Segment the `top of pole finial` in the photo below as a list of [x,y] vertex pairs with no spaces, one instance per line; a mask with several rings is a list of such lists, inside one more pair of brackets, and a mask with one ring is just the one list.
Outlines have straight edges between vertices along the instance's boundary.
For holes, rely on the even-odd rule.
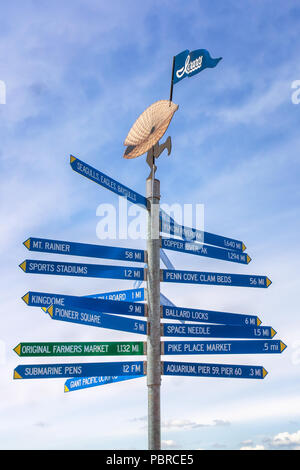
[[127,147],[123,156],[127,159],[135,158],[145,153],[154,146],[165,133],[171,121],[174,114],[178,110],[178,105],[169,100],[159,100],[147,108],[134,123],[127,136],[124,143]]

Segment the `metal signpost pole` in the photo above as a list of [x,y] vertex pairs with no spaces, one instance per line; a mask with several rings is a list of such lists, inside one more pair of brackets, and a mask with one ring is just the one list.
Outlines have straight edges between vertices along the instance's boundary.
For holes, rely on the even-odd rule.
[[160,450],[161,446],[160,417],[160,397],[161,375],[161,353],[160,338],[161,334],[160,329],[160,250],[159,223],[160,181],[155,179],[150,178],[146,180],[146,196],[148,200],[148,234],[147,243],[148,263],[147,278],[148,300],[148,313],[149,317],[147,343],[147,375],[148,397],[148,446],[149,450]]

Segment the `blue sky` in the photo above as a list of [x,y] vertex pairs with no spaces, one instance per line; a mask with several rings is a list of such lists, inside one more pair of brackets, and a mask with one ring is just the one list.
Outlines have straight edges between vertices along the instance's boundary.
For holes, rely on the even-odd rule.
[[[299,120],[300,106],[292,103],[292,82],[300,79],[299,46],[298,40],[300,9],[294,2],[248,1],[115,1],[77,0],[66,2],[40,0],[7,2],[0,9],[0,79],[7,85],[6,105],[0,104],[1,284],[1,340],[7,355],[0,365],[1,401],[0,448],[49,449],[77,448],[146,449],[147,390],[144,378],[64,395],[62,380],[12,381],[14,366],[30,361],[18,358],[11,349],[21,341],[125,340],[124,333],[52,322],[37,309],[26,307],[20,298],[29,290],[68,293],[80,295],[132,287],[129,282],[26,275],[17,267],[29,254],[22,244],[29,236],[97,243],[97,207],[102,203],[118,204],[116,196],[71,171],[68,160],[71,153],[126,185],[143,194],[148,170],[144,157],[129,161],[122,158],[124,150],[123,141],[136,118],[152,102],[169,97],[172,57],[183,50],[205,48],[215,57],[224,57],[218,66],[174,86],[173,101],[179,106],[166,135],[172,135],[173,149],[170,158],[163,155],[159,158],[157,176],[161,182],[162,203],[205,204],[205,230],[243,240],[252,259],[248,267],[170,252],[169,256],[177,269],[186,269],[268,275],[274,281],[270,289],[162,285],[162,292],[178,305],[260,315],[264,325],[272,325],[289,348],[281,356],[233,356],[213,358],[215,362],[262,365],[270,372],[264,381],[164,377],[162,385],[162,436],[164,448],[197,449],[300,448],[299,370],[300,365],[299,276]],[[130,247],[142,247],[144,242],[130,240]]]

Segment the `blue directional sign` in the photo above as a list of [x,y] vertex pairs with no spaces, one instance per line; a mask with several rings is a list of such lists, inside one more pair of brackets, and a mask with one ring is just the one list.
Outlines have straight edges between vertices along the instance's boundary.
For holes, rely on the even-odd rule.
[[144,288],[135,288],[137,289],[132,289],[115,291],[103,293],[96,294],[92,294],[84,297],[89,297],[109,300],[124,301],[144,301],[145,299],[145,293],[146,289]]
[[260,327],[231,326],[225,325],[210,325],[188,324],[164,323],[162,326],[162,336],[189,337],[204,337],[227,338],[244,338],[267,339],[271,339],[277,333],[273,328],[268,326]]
[[239,314],[215,311],[206,310],[171,306],[163,305],[161,307],[163,318],[167,319],[171,319],[205,323],[219,323],[227,325],[254,326],[259,326],[261,323],[260,319],[255,315],[251,315]]
[[98,170],[94,168],[82,161],[75,157],[71,155],[70,158],[70,164],[73,170],[109,190],[120,196],[127,198],[131,202],[140,205],[147,208],[147,199],[143,196],[124,185]]
[[135,320],[124,317],[85,310],[80,308],[65,308],[51,305],[47,310],[47,311],[53,320],[57,320],[91,326],[116,330],[139,334],[147,334],[147,321]]
[[[133,289],[118,291],[114,291],[105,293],[93,294],[85,296],[83,297],[91,298],[111,300],[118,301],[123,301],[127,302],[136,300],[137,301],[145,301],[145,294],[146,288],[136,288],[138,289]],[[60,296],[52,295],[46,295],[45,299],[47,303],[41,307],[43,311],[46,311],[46,305],[48,306],[52,304],[52,303],[56,304],[56,302],[60,305],[63,301]],[[29,295],[25,294],[22,298],[28,304]],[[41,303],[39,300],[38,304],[41,305]],[[35,303],[33,306],[37,306]]]
[[78,256],[98,258],[103,258],[117,260],[121,260],[133,262],[145,262],[146,260],[145,251],[143,250],[109,246],[90,244],[65,241],[30,237],[23,243],[29,251],[42,252]]
[[252,260],[248,254],[240,252],[233,250],[220,248],[208,245],[196,243],[188,241],[184,241],[172,238],[161,237],[161,247],[170,250],[186,253],[207,257],[212,258],[243,264],[248,264]]
[[79,308],[95,312],[102,312],[138,316],[145,316],[147,309],[147,305],[142,303],[109,300],[87,297],[82,297],[39,292],[29,292],[22,297],[22,298],[27,305],[31,306],[44,307],[50,304],[67,308]]
[[14,371],[13,379],[26,379],[49,378],[66,378],[81,377],[104,376],[144,376],[146,368],[144,361],[130,361],[128,362],[115,362],[93,363],[65,363],[49,364],[19,365]]
[[170,270],[165,269],[161,270],[162,274],[162,281],[167,282],[182,283],[211,285],[228,286],[248,287],[265,288],[270,286],[271,282],[269,278],[265,276],[226,273],[204,272],[192,271]]
[[102,376],[98,377],[84,377],[74,378],[66,380],[64,385],[64,389],[65,393],[93,387],[98,386],[129,380],[141,377],[142,376]]
[[26,260],[18,266],[26,273],[39,274],[48,274],[53,275],[74,276],[115,279],[138,280],[145,280],[146,276],[145,268],[134,268],[121,266],[78,263],[61,262],[37,260]]
[[237,340],[231,341],[165,341],[161,343],[161,355],[196,355],[203,354],[205,355],[228,354],[280,354],[288,347],[280,340]]
[[190,241],[196,241],[201,243],[205,243],[209,245],[213,245],[219,247],[233,250],[243,252],[246,248],[245,244],[241,241],[231,238],[218,235],[188,227],[180,225],[176,221],[163,211],[160,211],[161,226],[160,227],[161,232],[165,233],[169,235],[174,235],[178,236],[183,239]]
[[237,365],[202,363],[178,362],[169,362],[163,361],[163,374],[166,375],[185,376],[202,377],[231,378],[264,379],[268,372],[261,366]]

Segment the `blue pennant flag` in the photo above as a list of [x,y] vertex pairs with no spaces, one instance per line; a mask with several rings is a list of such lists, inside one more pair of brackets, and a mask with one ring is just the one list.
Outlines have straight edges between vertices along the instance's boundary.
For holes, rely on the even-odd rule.
[[199,49],[191,52],[186,50],[175,56],[173,76],[173,82],[174,84],[178,82],[184,78],[192,76],[198,73],[206,68],[214,68],[222,58],[212,59],[208,51],[204,49]]

